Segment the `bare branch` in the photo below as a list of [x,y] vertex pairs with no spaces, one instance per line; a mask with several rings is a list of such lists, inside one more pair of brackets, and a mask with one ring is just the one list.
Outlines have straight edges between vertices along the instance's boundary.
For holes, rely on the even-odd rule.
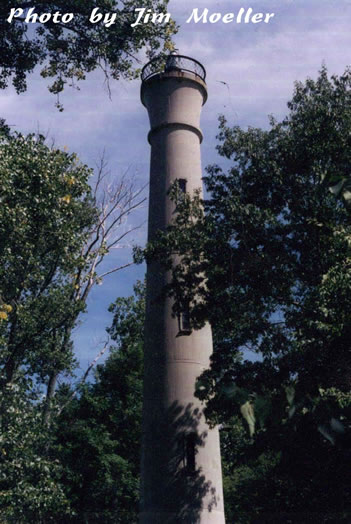
[[107,245],[107,249],[109,250],[115,247],[115,246],[121,242],[121,240],[134,231],[135,231],[141,228],[143,224],[139,224],[141,225],[135,226],[136,227],[130,229],[124,233]]
[[114,219],[110,226],[106,229],[106,236],[110,233],[116,224],[121,222],[121,219],[125,216],[129,215],[133,210],[139,207],[146,201],[146,197],[141,200],[137,202],[134,204],[130,203],[129,207],[128,207],[122,212],[121,212],[119,216]]
[[90,372],[96,364],[99,359],[103,356],[107,349],[109,344],[110,338],[108,338],[105,343],[102,349],[101,350],[94,359],[89,365],[82,377],[76,386],[74,390],[63,405],[59,408],[58,413],[59,416],[62,412],[67,406],[77,395],[80,387],[85,383],[88,376]]
[[101,279],[106,276],[113,273],[117,272],[130,266],[134,264],[135,263],[132,262],[128,263],[119,267],[117,267],[102,274],[97,277],[97,278]]

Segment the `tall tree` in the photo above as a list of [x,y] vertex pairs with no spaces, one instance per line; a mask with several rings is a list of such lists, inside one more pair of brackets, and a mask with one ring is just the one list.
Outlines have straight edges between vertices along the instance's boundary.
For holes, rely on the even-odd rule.
[[125,266],[115,266],[106,271],[100,270],[100,265],[104,258],[131,230],[121,227],[126,217],[144,201],[143,190],[135,187],[123,178],[113,184],[104,185],[106,174],[106,167],[103,160],[97,175],[97,182],[93,192],[87,181],[93,175],[92,170],[78,161],[76,155],[46,146],[43,137],[12,135],[3,126],[0,147],[1,154],[0,177],[0,195],[2,204],[0,212],[0,327],[3,343],[0,363],[3,376],[2,384],[11,382],[20,367],[44,382],[54,373],[71,369],[73,362],[70,336],[79,314],[86,306],[87,297],[93,285],[109,274],[119,270]]
[[[103,521],[107,523],[136,523],[138,517],[139,479],[139,452],[141,433],[141,415],[143,359],[144,287],[139,283],[135,288],[135,296],[117,299],[110,309],[114,316],[112,324],[108,331],[115,344],[110,349],[110,355],[103,365],[98,366],[94,382],[84,386],[79,395],[67,405],[60,415],[56,431],[56,442],[57,455],[64,470],[62,482],[67,497],[70,501],[73,514],[70,521],[77,523]],[[58,394],[64,404],[66,398],[71,399],[72,392],[62,388]]]
[[[91,170],[79,163],[75,155],[46,146],[42,137],[15,135],[10,135],[5,132],[1,135],[0,191],[1,199],[0,222],[0,282],[1,334],[4,342],[0,359],[3,385],[12,382],[18,368],[25,368],[30,375],[36,374],[41,381],[50,374],[50,368],[53,364],[60,370],[69,369],[72,364],[72,355],[67,338],[67,331],[83,306],[82,301],[72,299],[76,291],[73,275],[80,271],[84,262],[81,257],[81,251],[96,220],[97,213],[94,207],[88,182]],[[65,352],[59,350],[65,342],[67,347]]]
[[[10,134],[8,128],[2,124],[0,144],[0,345],[0,453],[1,463],[0,486],[0,515],[8,522],[49,522],[61,512],[67,518],[69,503],[60,486],[60,466],[52,459],[50,415],[57,413],[54,395],[57,376],[62,372],[71,373],[75,366],[71,333],[81,312],[85,309],[88,295],[93,286],[109,274],[122,269],[125,265],[110,267],[107,271],[99,268],[103,259],[131,230],[121,226],[128,215],[144,200],[142,192],[123,179],[103,189],[105,179],[103,162],[98,174],[94,192],[87,182],[93,171],[78,161],[76,155],[47,146],[42,136]],[[41,400],[44,387],[47,391],[45,401]]]
[[[43,77],[48,77],[54,79],[49,91],[58,95],[64,88],[67,83],[74,85],[85,78],[86,74],[98,68],[102,70],[107,80],[123,77],[131,78],[138,72],[135,66],[138,62],[136,55],[146,45],[152,54],[163,44],[169,46],[169,38],[175,30],[175,23],[144,23],[131,27],[136,19],[136,6],[141,9],[150,10],[161,15],[167,12],[167,0],[141,0],[137,4],[132,0],[121,2],[113,0],[74,0],[36,1],[34,6],[31,2],[19,0],[14,1],[6,0],[1,2],[0,11],[0,70],[0,88],[5,88],[11,78],[16,91],[21,92],[26,89],[26,77],[39,64],[44,64],[41,73]],[[93,9],[104,17],[108,15],[113,22],[107,27],[101,22],[93,23],[89,20]],[[45,13],[50,18],[43,24],[37,18],[37,24],[26,23],[26,16],[32,7],[31,14],[40,16]],[[69,21],[63,21],[62,16],[68,13],[74,14]],[[11,9],[20,9],[9,22]],[[58,18],[54,19],[55,13],[61,13]]]

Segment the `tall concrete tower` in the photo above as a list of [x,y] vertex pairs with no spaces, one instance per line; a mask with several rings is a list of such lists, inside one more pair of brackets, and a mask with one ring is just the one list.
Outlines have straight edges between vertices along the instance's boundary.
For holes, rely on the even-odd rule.
[[[140,524],[224,524],[221,463],[218,429],[210,429],[205,420],[201,403],[194,395],[196,378],[208,367],[212,348],[211,330],[209,324],[200,330],[191,330],[187,309],[177,318],[172,315],[172,301],[161,294],[169,277],[157,263],[151,262],[147,269],[147,294],[145,352],[141,507]],[[187,57],[171,54],[165,64],[156,58],[144,67],[142,74],[141,100],[148,111],[151,127],[148,137],[151,148],[149,219],[149,242],[171,222],[174,206],[167,194],[172,183],[178,181],[180,190],[191,194],[202,185],[200,149],[202,134],[199,126],[201,109],[207,98],[204,68],[199,62]]]

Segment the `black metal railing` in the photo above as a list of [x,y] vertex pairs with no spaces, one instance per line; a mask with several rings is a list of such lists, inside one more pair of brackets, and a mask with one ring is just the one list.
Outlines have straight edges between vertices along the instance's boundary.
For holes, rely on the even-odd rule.
[[183,55],[174,55],[172,54],[167,57],[162,56],[154,58],[143,67],[141,76],[142,81],[145,81],[157,74],[172,71],[182,71],[191,73],[199,77],[205,82],[206,72],[201,63],[194,59]]

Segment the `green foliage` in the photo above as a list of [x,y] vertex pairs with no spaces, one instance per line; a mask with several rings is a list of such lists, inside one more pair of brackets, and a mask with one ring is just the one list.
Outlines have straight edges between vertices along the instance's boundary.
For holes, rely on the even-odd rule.
[[[140,283],[135,289],[136,297],[120,298],[109,308],[114,315],[112,326],[108,330],[112,338],[116,343],[104,365],[98,366],[94,383],[85,386],[79,398],[73,401],[61,415],[57,426],[57,455],[64,467],[63,484],[67,496],[71,503],[73,515],[67,522],[94,522],[98,520],[108,523],[136,523],[138,519],[139,475],[139,451],[141,435],[141,419],[143,356],[142,350],[144,315],[144,288]],[[61,390],[58,395],[64,397],[70,392]]]
[[75,298],[75,274],[81,271],[86,261],[81,259],[81,252],[96,216],[90,197],[90,188],[87,182],[92,170],[79,163],[75,155],[46,146],[42,137],[3,134],[0,143],[0,315],[0,336],[3,342],[0,357],[0,365],[4,383],[13,381],[16,371],[21,367],[26,369],[29,374],[35,374],[43,381],[54,369],[58,372],[72,367],[72,354],[68,334],[84,304]]
[[43,381],[54,368],[58,371],[71,368],[72,354],[69,341],[63,345],[67,336],[67,329],[73,327],[76,317],[85,305],[78,300],[74,300],[74,276],[86,261],[81,260],[80,254],[96,214],[90,198],[88,180],[91,170],[79,163],[75,155],[47,147],[42,137],[15,135],[11,137],[4,135],[0,143],[0,301],[1,307],[0,332],[3,342],[0,359],[4,382],[12,381],[16,370],[23,365],[30,374],[36,373]]
[[56,521],[53,516],[60,515],[64,519],[69,515],[69,504],[64,494],[60,483],[61,467],[58,462],[50,457],[47,452],[50,437],[42,423],[42,407],[38,395],[27,396],[27,391],[32,386],[21,379],[17,384],[9,384],[4,391],[0,393],[1,412],[0,419],[0,521],[8,523],[35,523],[42,524]]
[[[350,402],[351,250],[351,225],[346,193],[335,191],[335,183],[350,181],[351,147],[351,72],[347,70],[343,76],[329,78],[324,67],[317,79],[296,84],[288,116],[280,123],[271,118],[269,129],[229,127],[223,116],[220,121],[218,153],[227,159],[228,173],[217,165],[208,167],[205,182],[210,197],[202,203],[197,195],[185,198],[178,206],[174,222],[146,252],[146,257],[158,257],[174,276],[168,292],[175,297],[175,310],[184,298],[192,305],[191,318],[194,329],[209,319],[214,329],[215,348],[211,368],[199,379],[198,396],[207,402],[207,416],[214,422],[228,424],[234,414],[243,415],[254,443],[244,452],[253,458],[249,470],[242,465],[248,486],[255,490],[258,516],[272,511],[268,521],[274,520],[273,514],[296,513],[293,522],[304,522],[317,505],[324,508],[317,520],[333,518],[329,513],[346,522],[350,489],[345,468],[350,446]],[[258,467],[262,457],[270,463],[264,481],[270,484],[270,509],[263,503],[265,490],[262,485],[256,492],[258,479],[251,469]],[[234,492],[239,493],[244,479],[234,478]],[[174,254],[180,255],[176,267],[172,260]],[[251,522],[246,513],[242,522]]]
[[52,374],[71,370],[74,363],[70,333],[84,304],[77,295],[75,287],[76,275],[88,261],[81,259],[81,252],[97,215],[91,199],[88,180],[92,170],[79,163],[75,155],[46,146],[43,137],[31,135],[26,137],[19,134],[11,135],[6,127],[2,126],[0,144],[0,359],[1,446],[0,515],[6,522],[51,522],[60,514],[64,520],[69,512],[69,503],[63,493],[60,482],[61,467],[50,455],[51,437],[48,425],[43,423],[47,402],[40,398],[34,382],[42,386]]
[[[221,444],[223,475],[223,483],[226,519],[227,522],[236,522],[240,524],[259,522],[259,518],[263,511],[272,512],[272,492],[277,499],[274,483],[275,470],[280,461],[280,454],[271,451],[255,452],[252,441],[248,437],[241,420],[234,416],[221,432]],[[281,520],[276,515],[276,519],[268,519],[273,522]]]
[[[105,229],[110,233],[114,224],[119,225],[119,216],[129,212],[135,201],[122,182],[109,197],[110,206],[105,215],[98,212],[88,181],[92,171],[80,163],[74,154],[47,147],[42,136],[12,134],[1,122],[0,153],[0,387],[1,417],[0,438],[4,445],[0,473],[0,520],[5,522],[75,522],[83,515],[109,522],[133,522],[137,509],[138,485],[138,445],[140,429],[142,352],[140,339],[141,327],[137,328],[135,319],[144,309],[131,299],[122,299],[111,307],[116,319],[109,332],[118,344],[107,364],[98,370],[96,383],[84,389],[80,398],[57,421],[57,414],[67,402],[65,395],[54,396],[57,377],[60,373],[71,373],[75,365],[71,335],[80,313],[85,309],[87,295],[98,278],[95,268],[109,249],[100,233],[106,216],[112,221]],[[76,461],[81,449],[85,449],[84,462]],[[36,389],[42,392],[45,386],[46,390],[45,401],[38,396]],[[63,440],[52,441],[57,432]],[[116,194],[126,195],[114,201]]]
[[[18,93],[26,90],[26,76],[39,64],[44,64],[41,74],[54,80],[49,90],[57,95],[62,91],[67,83],[74,86],[77,82],[85,79],[86,74],[98,68],[102,69],[107,78],[131,78],[139,72],[135,67],[136,53],[145,46],[154,51],[158,49],[163,41],[167,48],[171,34],[176,31],[174,23],[164,24],[140,24],[132,29],[131,25],[136,20],[135,1],[127,0],[121,3],[114,0],[59,0],[51,1],[39,0],[35,2],[35,14],[71,13],[75,15],[72,21],[67,23],[56,23],[52,21],[34,26],[24,22],[26,9],[21,17],[13,19],[11,23],[6,22],[12,8],[21,7],[25,9],[34,5],[17,1],[3,0],[0,9],[0,17],[1,35],[0,39],[1,57],[0,89],[6,87],[11,78]],[[107,28],[101,23],[93,24],[89,20],[93,8],[98,8],[101,14],[117,14],[114,24]],[[161,13],[167,12],[167,0],[141,0],[137,4],[138,8],[150,9],[154,12]]]

